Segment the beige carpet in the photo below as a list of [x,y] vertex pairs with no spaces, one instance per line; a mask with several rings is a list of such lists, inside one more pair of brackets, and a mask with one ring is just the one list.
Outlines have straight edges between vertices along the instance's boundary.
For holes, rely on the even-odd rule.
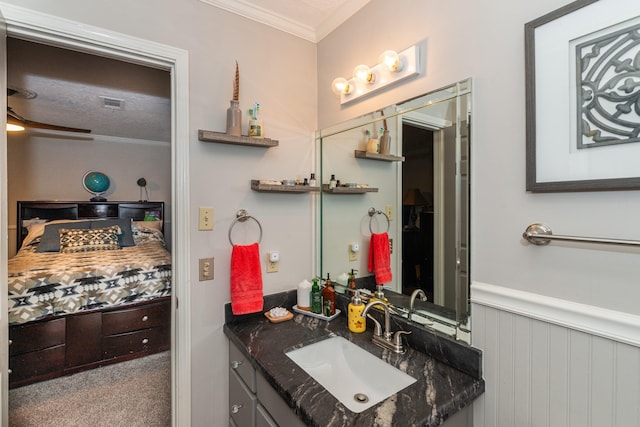
[[9,425],[17,427],[36,426],[95,427],[134,426],[147,427],[162,427],[171,425],[171,382],[170,352],[161,353],[60,378],[14,389],[9,391]]

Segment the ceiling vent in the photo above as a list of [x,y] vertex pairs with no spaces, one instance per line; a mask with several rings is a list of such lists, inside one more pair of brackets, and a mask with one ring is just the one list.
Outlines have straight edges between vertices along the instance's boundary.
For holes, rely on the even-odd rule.
[[124,101],[123,99],[111,98],[113,97],[100,96],[101,102],[103,107],[108,109],[119,110],[123,109]]

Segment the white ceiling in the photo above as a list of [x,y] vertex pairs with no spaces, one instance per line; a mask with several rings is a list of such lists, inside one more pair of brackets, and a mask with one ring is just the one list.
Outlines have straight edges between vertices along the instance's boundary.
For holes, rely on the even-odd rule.
[[[18,95],[8,96],[8,104],[16,113],[29,120],[62,126],[89,129],[92,134],[152,141],[170,141],[170,77],[168,72],[119,61],[16,39],[9,38],[7,42],[7,83],[10,88],[25,89],[38,95],[32,99],[24,99]],[[319,41],[371,0],[200,0],[208,4],[265,24],[313,42]],[[102,101],[103,97],[123,100],[123,108],[118,110],[105,108]]]

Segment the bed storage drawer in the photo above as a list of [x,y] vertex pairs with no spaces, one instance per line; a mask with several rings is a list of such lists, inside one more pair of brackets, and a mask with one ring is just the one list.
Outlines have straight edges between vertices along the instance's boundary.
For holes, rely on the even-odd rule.
[[103,358],[107,359],[132,354],[144,352],[155,352],[168,349],[170,345],[170,329],[169,325],[166,325],[158,327],[104,337],[102,341],[103,354]]
[[11,387],[21,386],[21,380],[27,384],[42,379],[52,378],[60,375],[64,367],[65,355],[65,346],[64,344],[42,350],[25,353],[11,357],[9,363],[9,367],[11,371],[9,378],[11,383]]
[[65,319],[61,318],[52,321],[44,322],[29,323],[22,325],[17,325],[9,327],[9,337],[10,341],[9,352],[11,356],[28,352],[40,350],[55,346],[60,345],[65,343]]
[[105,336],[115,335],[138,330],[151,328],[166,324],[170,316],[171,300],[166,301],[141,307],[105,312],[102,316],[102,335]]

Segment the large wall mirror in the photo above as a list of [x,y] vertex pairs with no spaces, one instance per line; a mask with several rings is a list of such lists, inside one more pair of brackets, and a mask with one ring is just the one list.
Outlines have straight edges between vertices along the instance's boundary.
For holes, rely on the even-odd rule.
[[[462,341],[470,342],[469,300],[469,153],[471,113],[471,80],[467,79],[435,91],[320,131],[317,136],[320,179],[323,185],[319,206],[319,274],[326,278],[327,274],[340,285],[347,285],[347,274],[354,271],[360,284],[374,285],[374,277],[367,267],[371,233],[387,233],[390,241],[392,281],[384,284],[384,294],[395,306],[397,314]],[[385,130],[390,136],[389,152],[383,154],[368,152]],[[332,174],[338,182],[336,188],[328,188]]]

